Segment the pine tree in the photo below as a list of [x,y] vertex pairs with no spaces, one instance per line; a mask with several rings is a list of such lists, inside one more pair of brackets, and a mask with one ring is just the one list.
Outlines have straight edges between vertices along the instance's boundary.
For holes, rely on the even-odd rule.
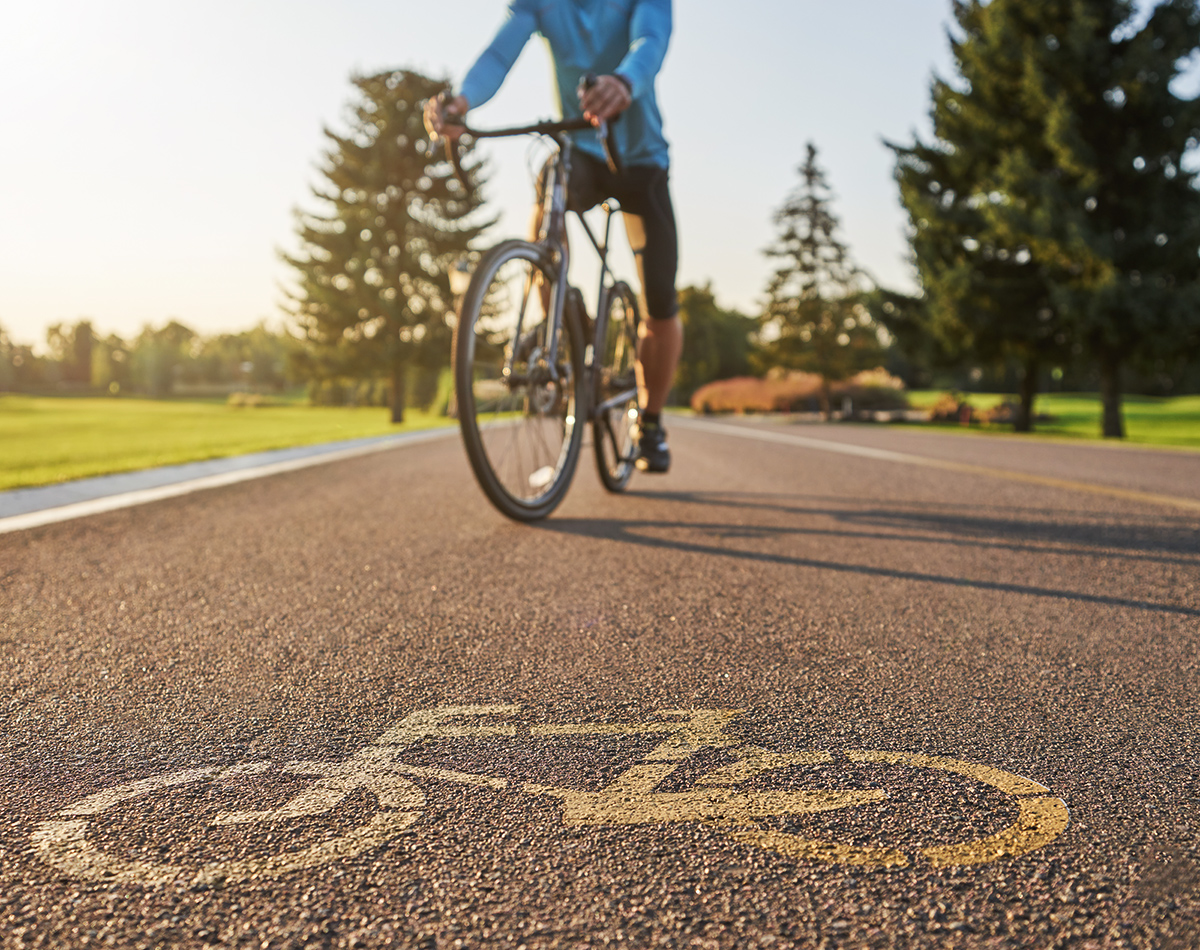
[[768,300],[761,319],[759,367],[778,366],[815,372],[822,376],[821,410],[829,417],[832,383],[879,364],[882,353],[879,331],[864,303],[872,283],[854,262],[838,234],[840,225],[832,210],[832,195],[824,173],[817,161],[817,148],[809,143],[805,161],[798,170],[802,182],[774,215],[780,233],[766,255],[781,262],[767,286]]
[[[421,113],[426,101],[446,88],[446,84],[405,69],[352,79],[358,97],[352,105],[350,129],[346,135],[324,130],[331,144],[320,170],[325,180],[312,191],[324,206],[321,212],[296,211],[301,252],[282,256],[296,270],[298,289],[291,295],[291,311],[311,345],[306,370],[317,377],[389,378],[392,421],[403,421],[407,371],[414,366],[435,370],[448,363],[454,304],[447,277],[449,262],[465,254],[472,240],[488,225],[474,214],[482,202],[477,187],[466,191],[426,136]],[[469,165],[469,175],[478,179],[478,166]]]
[[1168,0],[1156,8],[1143,28],[1133,27],[1134,4],[1124,0],[955,0],[954,15],[960,29],[951,40],[958,74],[954,83],[936,80],[933,89],[934,143],[896,149],[902,199],[910,215],[913,252],[926,293],[931,330],[962,353],[984,360],[1018,359],[1025,368],[1019,429],[1029,425],[1039,365],[1085,351],[1099,363],[1104,401],[1104,435],[1122,436],[1119,378],[1122,361],[1166,349],[1195,347],[1200,337],[1197,279],[1200,274],[1200,200],[1181,155],[1200,139],[1195,104],[1181,100],[1169,89],[1184,57],[1197,48],[1200,25],[1195,0]]
[[1020,409],[1014,427],[1019,431],[1031,431],[1040,366],[1051,359],[1064,359],[1071,343],[1055,303],[1052,268],[1032,253],[1029,238],[1010,225],[1015,177],[1052,170],[1054,158],[1044,140],[1028,85],[1028,70],[1035,57],[1032,47],[1043,38],[1024,21],[1021,0],[956,2],[953,11],[959,30],[950,40],[958,76],[953,83],[935,78],[932,90],[934,143],[894,146],[902,202],[909,214],[911,245],[925,295],[924,315],[930,332],[944,352],[986,363],[1016,362],[1021,368]]
[[1200,146],[1200,102],[1182,99],[1171,87],[1189,58],[1200,48],[1200,8],[1195,0],[1164,0],[1140,28],[1135,26],[1136,5],[1125,0],[1061,0],[1047,5],[1025,0],[1035,10],[1053,6],[1060,13],[1034,47],[1038,54],[1029,82],[1034,110],[1045,118],[1045,141],[1055,158],[1055,175],[1029,175],[1020,183],[1027,202],[1015,225],[1027,233],[1036,255],[1050,261],[1064,278],[1056,281],[1055,299],[1071,321],[1073,335],[1099,364],[1104,436],[1123,437],[1121,371],[1129,360],[1200,351],[1200,205],[1196,172],[1185,169],[1185,154]]

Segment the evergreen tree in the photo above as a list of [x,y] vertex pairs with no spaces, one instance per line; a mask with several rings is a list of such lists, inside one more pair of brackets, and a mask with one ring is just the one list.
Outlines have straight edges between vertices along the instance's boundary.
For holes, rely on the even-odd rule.
[[952,363],[953,359],[938,338],[929,332],[930,322],[927,299],[922,295],[911,295],[878,287],[866,296],[865,303],[875,322],[885,330],[889,339],[884,366],[893,375],[900,377],[909,389],[928,389],[934,386],[936,373]]
[[446,274],[450,262],[466,253],[472,239],[486,226],[473,214],[482,203],[476,188],[466,191],[426,137],[422,116],[423,104],[447,85],[406,69],[352,79],[358,99],[352,104],[350,130],[346,135],[324,130],[331,144],[320,170],[325,180],[313,192],[323,205],[322,212],[297,211],[297,229],[302,251],[282,256],[296,270],[298,289],[292,296],[290,309],[312,347],[308,359],[296,362],[314,377],[390,378],[392,421],[403,421],[407,369],[416,366],[438,369],[449,360],[453,300]]
[[1023,0],[956,2],[953,11],[960,30],[950,40],[958,75],[954,84],[937,78],[932,85],[934,143],[894,146],[902,201],[909,214],[911,245],[925,295],[924,318],[938,348],[949,355],[990,363],[1015,360],[1021,368],[1020,410],[1014,427],[1019,431],[1031,430],[1040,366],[1050,359],[1061,358],[1071,344],[1055,302],[1052,268],[1032,253],[1029,238],[1010,225],[1014,181],[1034,169],[1048,174],[1055,162],[1045,141],[1028,84],[1030,64],[1036,61],[1035,45],[1045,39],[1023,16],[1044,14],[1037,4]]
[[781,262],[767,284],[768,300],[761,319],[759,367],[779,366],[819,373],[822,378],[822,411],[829,417],[832,383],[879,364],[883,349],[878,328],[864,303],[872,283],[851,259],[849,252],[838,236],[839,223],[832,211],[832,193],[817,160],[817,148],[809,143],[805,162],[798,169],[802,181],[774,216],[781,233],[765,254]]
[[1189,58],[1200,48],[1200,11],[1195,0],[1164,0],[1139,29],[1135,24],[1136,7],[1127,0],[1058,0],[1045,6],[1062,12],[1041,35],[1030,83],[1034,110],[1045,117],[1045,139],[1055,158],[1055,175],[1025,174],[1014,225],[1027,233],[1037,256],[1050,260],[1065,277],[1056,282],[1055,299],[1071,321],[1073,333],[1099,365],[1103,406],[1103,435],[1123,437],[1121,372],[1128,361],[1200,351],[1200,194],[1196,187],[1196,172],[1184,169],[1184,155],[1200,145],[1200,102],[1180,98],[1171,87]]
[[1104,402],[1104,435],[1122,436],[1119,371],[1124,360],[1162,349],[1195,347],[1200,337],[1197,279],[1200,274],[1200,199],[1180,159],[1198,140],[1196,104],[1179,99],[1169,88],[1183,58],[1198,47],[1200,24],[1195,0],[1168,0],[1156,7],[1143,27],[1133,26],[1134,5],[1126,0],[955,0],[954,15],[960,29],[951,40],[958,74],[954,83],[936,80],[933,89],[934,143],[896,149],[902,198],[910,216],[913,251],[927,297],[931,330],[951,348],[985,361],[1016,357],[1025,369],[1018,429],[1030,425],[1038,368],[1046,360],[1065,361],[1071,352],[1088,352],[1100,365]]

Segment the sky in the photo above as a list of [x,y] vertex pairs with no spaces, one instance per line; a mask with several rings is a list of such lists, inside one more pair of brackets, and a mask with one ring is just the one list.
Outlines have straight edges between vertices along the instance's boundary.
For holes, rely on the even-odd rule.
[[[404,67],[459,80],[503,20],[505,0],[171,0],[41,0],[8,8],[0,48],[0,325],[19,343],[43,344],[47,325],[88,318],[101,333],[136,334],[142,326],[177,319],[203,333],[243,330],[262,320],[280,322],[281,287],[290,277],[277,252],[295,248],[293,208],[309,206],[323,145],[322,127],[344,128],[350,75]],[[928,129],[929,86],[934,70],[948,76],[950,59],[945,33],[950,0],[739,0],[675,0],[675,32],[658,88],[672,146],[672,190],[681,233],[681,284],[710,282],[721,304],[755,312],[770,269],[762,251],[773,239],[772,214],[795,185],[806,142],[814,141],[833,188],[844,237],[858,261],[879,283],[902,290],[913,286],[888,141],[907,142]],[[553,112],[546,49],[533,41],[496,99],[471,115],[479,128],[551,116]],[[486,146],[494,167],[487,195],[504,215],[492,238],[525,233],[531,197],[528,144],[510,141]]]

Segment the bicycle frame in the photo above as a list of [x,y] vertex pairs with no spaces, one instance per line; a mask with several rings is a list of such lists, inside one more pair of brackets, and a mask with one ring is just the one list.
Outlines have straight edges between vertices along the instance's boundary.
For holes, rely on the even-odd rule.
[[[549,220],[544,229],[545,233],[536,243],[544,249],[548,263],[555,269],[555,278],[551,300],[551,321],[548,330],[548,360],[551,377],[557,380],[557,358],[568,287],[567,281],[570,262],[570,252],[566,234],[567,190],[571,167],[571,142],[565,135],[560,133],[554,137],[558,145],[558,152],[553,163]],[[591,365],[590,354],[585,350],[585,365],[590,369]],[[518,339],[522,328],[518,322],[517,333]]]
[[[550,207],[546,222],[536,243],[545,249],[548,261],[555,270],[555,287],[551,305],[552,323],[548,348],[551,371],[555,373],[559,338],[561,333],[570,263],[570,252],[566,226],[568,207],[568,193],[573,145],[565,135],[556,135],[557,153],[551,167]],[[616,279],[608,264],[613,215],[620,210],[619,203],[611,198],[601,204],[605,217],[603,239],[598,239],[581,212],[574,213],[597,255],[600,267],[596,299],[597,329],[596,338],[602,338],[607,311],[607,298]],[[593,370],[595,357],[593,341],[586,341],[584,363],[588,371]],[[621,398],[611,399],[601,406],[592,407],[593,414],[623,401],[629,394],[622,394]]]
[[[495,138],[529,134],[540,134],[553,140],[557,148],[553,161],[547,164],[550,174],[549,213],[535,242],[544,252],[543,264],[554,273],[554,285],[550,302],[546,366],[552,380],[558,380],[557,361],[568,288],[570,252],[567,236],[568,188],[574,146],[566,132],[593,128],[587,120],[570,120],[562,122],[549,122],[523,127],[484,131],[463,127],[466,133],[476,138]],[[581,213],[576,212],[577,218],[598,256],[600,265],[596,303],[595,340],[602,340],[607,330],[608,295],[617,279],[607,264],[613,214],[621,209],[618,202],[610,198],[601,205],[606,217],[603,240],[599,241]],[[628,401],[636,391],[632,390],[615,395],[598,405],[588,407],[588,419]],[[610,127],[603,122],[599,130],[610,169],[619,170]],[[469,187],[457,149],[448,140],[447,151],[458,177],[465,187]],[[595,366],[595,349],[593,340],[587,340],[584,351],[584,369],[590,376]],[[513,356],[507,358],[504,376],[511,377]],[[518,321],[515,337],[521,336],[524,313],[523,309]],[[543,189],[541,196],[544,208],[547,194]]]

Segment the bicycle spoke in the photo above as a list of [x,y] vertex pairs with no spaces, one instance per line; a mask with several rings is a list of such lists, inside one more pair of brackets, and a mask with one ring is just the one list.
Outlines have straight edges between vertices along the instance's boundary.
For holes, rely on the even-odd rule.
[[622,491],[632,474],[635,454],[631,429],[632,418],[636,416],[637,392],[635,384],[636,338],[639,318],[636,299],[627,285],[618,282],[608,295],[608,312],[602,326],[602,337],[597,340],[597,382],[593,399],[593,440],[598,472],[605,487],[611,491]]
[[470,393],[461,421],[468,452],[481,484],[502,511],[516,518],[537,517],[539,506],[549,510],[562,495],[572,473],[581,435],[576,423],[579,346],[574,328],[558,332],[557,379],[553,378],[546,348],[553,331],[542,293],[553,290],[553,278],[542,270],[542,252],[533,245],[512,242],[493,251],[494,261],[485,257],[465,301],[459,328],[470,336],[459,340],[456,367],[457,385]]

